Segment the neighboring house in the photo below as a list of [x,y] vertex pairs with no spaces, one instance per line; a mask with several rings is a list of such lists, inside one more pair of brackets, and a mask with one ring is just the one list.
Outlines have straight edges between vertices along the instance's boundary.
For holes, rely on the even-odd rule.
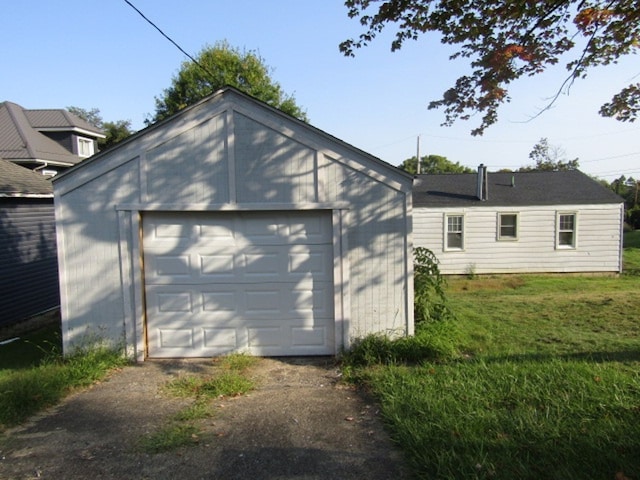
[[400,335],[413,334],[412,246],[410,233],[412,176],[315,128],[228,87],[165,120],[147,128],[53,179],[56,203],[64,352],[94,335],[126,346],[127,353],[138,359],[149,357],[204,357],[240,350],[259,355],[332,355],[348,347],[352,338],[378,332]]
[[620,272],[622,267],[622,231],[624,212],[623,199],[580,171],[489,173],[481,165],[477,174],[420,175],[415,179],[413,193],[413,215],[414,245],[431,249],[439,260],[441,273],[447,274],[563,272]]
[[97,139],[106,137],[101,131],[82,119],[63,109],[48,109],[28,110],[14,103],[7,101],[0,103],[0,157],[40,173],[51,176],[77,164],[97,152]]
[[57,267],[55,225],[52,186],[50,180],[39,174],[0,158],[0,250],[0,312],[0,327],[12,325],[44,311],[52,309],[59,305],[58,271]]

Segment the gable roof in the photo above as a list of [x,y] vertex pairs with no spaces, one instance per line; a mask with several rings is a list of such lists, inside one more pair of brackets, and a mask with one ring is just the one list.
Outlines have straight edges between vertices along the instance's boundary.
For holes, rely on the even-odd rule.
[[232,102],[249,102],[282,117],[286,117],[286,121],[302,126],[306,129],[332,142],[366,157],[373,162],[403,179],[404,183],[412,178],[410,174],[391,164],[333,136],[308,123],[286,113],[258,99],[231,86],[225,86],[191,105],[164,119],[150,125],[143,129],[138,131],[111,147],[94,155],[81,163],[55,176],[52,180],[54,184],[64,178],[74,174],[78,170],[89,168],[92,163],[99,162],[105,156],[112,155],[114,151],[125,148],[129,145],[165,125],[174,122],[179,118],[185,116],[206,104],[222,104],[227,101]]
[[5,101],[0,104],[0,156],[6,160],[25,161],[31,160],[35,161],[52,162],[65,165],[75,165],[84,159],[69,151],[55,141],[45,135],[40,131],[73,131],[86,134],[91,133],[92,137],[102,136],[94,126],[90,133],[85,127],[89,124],[77,117],[63,110],[25,110],[21,106],[11,102]]
[[3,159],[0,159],[0,197],[53,197],[53,190],[51,182],[42,175]]
[[622,198],[585,174],[577,170],[568,171],[488,173],[488,199],[482,202],[476,197],[478,174],[453,174],[419,175],[414,179],[413,196],[413,205],[417,207],[461,207],[484,206],[513,206],[544,205],[619,204],[623,202]]

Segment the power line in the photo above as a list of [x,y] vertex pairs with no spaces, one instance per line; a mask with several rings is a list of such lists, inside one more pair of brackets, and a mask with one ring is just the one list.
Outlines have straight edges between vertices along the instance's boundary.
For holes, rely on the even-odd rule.
[[214,77],[212,73],[187,52],[175,41],[162,30],[141,11],[129,0],[125,0],[123,1],[133,9],[146,21],[153,27],[163,36],[170,42],[181,52],[186,56],[200,68],[208,75],[212,78]]

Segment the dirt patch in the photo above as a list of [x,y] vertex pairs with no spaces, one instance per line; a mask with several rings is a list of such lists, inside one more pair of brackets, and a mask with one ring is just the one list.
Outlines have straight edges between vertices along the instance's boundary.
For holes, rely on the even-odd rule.
[[181,374],[212,374],[216,367],[209,361],[152,361],[124,368],[105,381],[68,398],[59,406],[6,433],[0,440],[0,478],[22,480],[39,478],[52,480],[99,479],[337,479],[395,479],[408,478],[401,456],[386,434],[375,406],[353,388],[339,381],[339,372],[331,358],[291,358],[287,359],[260,359],[249,373],[257,382],[257,389],[244,396],[212,400],[214,415],[197,423],[201,431],[196,444],[157,454],[146,453],[140,446],[140,438],[158,431],[191,401],[170,397],[161,387]]

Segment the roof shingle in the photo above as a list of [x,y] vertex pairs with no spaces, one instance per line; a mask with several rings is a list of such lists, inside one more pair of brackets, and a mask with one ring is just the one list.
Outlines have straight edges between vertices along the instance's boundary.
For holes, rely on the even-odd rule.
[[578,170],[571,171],[488,173],[488,199],[481,202],[476,195],[477,189],[477,174],[453,174],[419,175],[414,179],[413,198],[413,205],[419,207],[450,207],[497,206],[555,205],[568,204],[578,205],[587,204],[601,204],[622,203],[623,199],[596,181]]
[[39,196],[48,196],[53,197],[53,191],[51,181],[39,174],[6,160],[0,159],[0,196],[19,197],[34,195]]

